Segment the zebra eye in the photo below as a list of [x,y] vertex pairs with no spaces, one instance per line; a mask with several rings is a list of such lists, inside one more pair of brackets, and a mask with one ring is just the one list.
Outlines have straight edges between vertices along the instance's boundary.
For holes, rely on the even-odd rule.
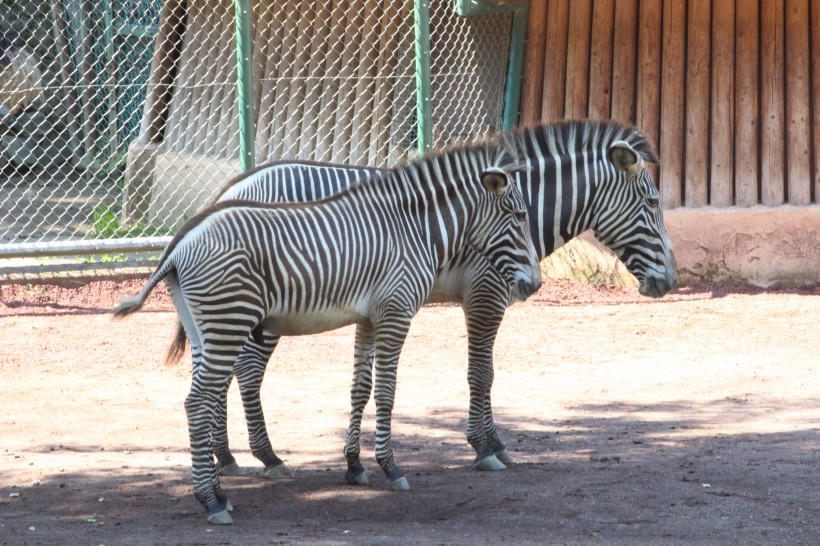
[[522,211],[518,211],[514,213],[516,220],[521,221],[525,221],[526,219],[526,212]]
[[659,206],[659,202],[658,198],[652,197],[647,197],[646,200],[647,204],[652,208],[656,208]]

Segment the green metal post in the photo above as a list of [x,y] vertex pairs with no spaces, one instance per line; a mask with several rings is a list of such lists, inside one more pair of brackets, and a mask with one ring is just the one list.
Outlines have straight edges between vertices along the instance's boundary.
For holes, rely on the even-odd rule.
[[431,75],[430,40],[430,23],[429,0],[414,0],[416,73],[417,120],[418,136],[418,151],[422,156],[432,150],[433,143],[432,132],[432,106]]
[[455,9],[460,16],[466,16],[482,14],[513,12],[513,18],[506,75],[502,119],[502,130],[511,130],[517,125],[519,117],[521,82],[523,70],[524,51],[529,13],[529,5],[527,0],[523,0],[519,3],[507,5],[500,5],[489,3],[484,0],[456,0]]
[[521,83],[523,71],[524,52],[530,7],[526,5],[515,10],[513,14],[508,62],[505,88],[502,127],[505,131],[513,129],[518,123],[519,115],[521,88]]
[[251,21],[250,0],[234,0],[235,13],[237,65],[237,94],[239,114],[239,144],[240,164],[243,172],[253,168],[255,161],[255,136],[253,98],[253,77],[252,54]]

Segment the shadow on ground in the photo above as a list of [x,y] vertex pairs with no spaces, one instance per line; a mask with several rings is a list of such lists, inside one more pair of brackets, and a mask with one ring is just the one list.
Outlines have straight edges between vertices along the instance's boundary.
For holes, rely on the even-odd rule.
[[[246,475],[223,478],[223,486],[234,504],[236,525],[230,528],[211,528],[191,495],[187,450],[127,447],[128,456],[97,446],[43,444],[29,451],[43,455],[68,451],[105,456],[88,471],[54,472],[35,484],[15,484],[14,460],[7,460],[0,510],[0,544],[92,543],[97,544],[355,544],[524,543],[583,544],[812,544],[820,530],[817,462],[819,433],[813,422],[791,422],[792,429],[768,433],[728,433],[720,428],[764,419],[778,408],[726,399],[697,404],[684,400],[652,405],[622,403],[577,405],[569,418],[560,421],[506,415],[499,419],[500,430],[518,464],[502,472],[480,473],[469,469],[471,453],[463,438],[465,423],[462,409],[446,408],[425,417],[395,415],[395,453],[414,490],[404,493],[389,493],[372,458],[372,433],[363,435],[364,456],[372,484],[356,487],[343,484],[342,429],[332,447],[307,436],[298,445],[281,446],[279,453],[297,471],[295,479],[272,482],[260,477],[258,467],[248,468]],[[242,461],[251,460],[246,446],[233,446]],[[134,462],[165,457],[166,463],[151,465]],[[817,400],[793,400],[795,406],[813,405]]]

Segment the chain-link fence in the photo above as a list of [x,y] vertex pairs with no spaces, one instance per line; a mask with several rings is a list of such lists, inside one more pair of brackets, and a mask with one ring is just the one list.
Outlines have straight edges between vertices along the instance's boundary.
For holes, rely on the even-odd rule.
[[[78,257],[84,246],[106,247],[106,242],[167,236],[206,203],[223,183],[240,172],[234,10],[233,0],[50,0],[0,0],[0,250],[24,246],[28,251],[0,261],[0,277],[19,279],[59,271],[99,270],[111,262],[119,273],[132,265],[140,246],[103,255]],[[418,144],[414,0],[336,0],[318,3],[301,0],[252,0],[254,155],[257,164],[282,158],[387,166],[415,154]],[[432,133],[434,147],[476,138],[499,128],[512,17],[509,13],[458,16],[452,0],[431,0],[430,11]]]

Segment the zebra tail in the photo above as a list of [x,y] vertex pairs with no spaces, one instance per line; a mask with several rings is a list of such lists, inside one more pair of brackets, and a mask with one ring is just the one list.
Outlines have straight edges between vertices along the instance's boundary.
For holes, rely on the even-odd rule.
[[187,344],[187,336],[181,322],[177,321],[177,328],[175,337],[168,349],[165,360],[165,365],[169,366],[178,362],[183,355]]
[[141,309],[147,297],[159,282],[161,280],[175,269],[175,265],[172,260],[168,260],[170,252],[166,252],[157,268],[137,295],[129,296],[120,301],[115,307],[113,311],[114,318],[122,318],[132,314]]

